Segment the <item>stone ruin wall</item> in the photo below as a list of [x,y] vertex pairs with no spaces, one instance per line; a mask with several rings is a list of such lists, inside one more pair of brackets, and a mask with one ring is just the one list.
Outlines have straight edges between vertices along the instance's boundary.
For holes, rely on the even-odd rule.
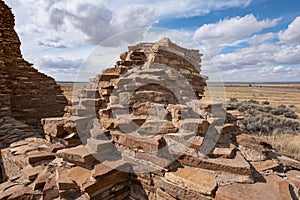
[[14,29],[14,16],[8,6],[1,0],[0,3],[0,95],[0,101],[1,105],[0,116],[10,116],[27,124],[34,126],[39,126],[41,118],[45,117],[58,116],[63,115],[63,110],[67,102],[66,98],[62,95],[62,91],[53,78],[40,73],[32,67],[32,65],[23,59],[20,49],[21,44],[18,36]]
[[[236,111],[224,112],[221,103],[200,100],[204,90],[205,78],[199,74],[200,68],[201,54],[197,51],[185,49],[174,44],[168,38],[155,43],[145,43],[129,47],[128,52],[120,54],[120,59],[114,67],[103,70],[102,74],[90,79],[85,89],[78,91],[79,101],[73,101],[72,105],[66,106],[64,117],[47,118],[41,119],[46,139],[33,137],[8,144],[10,146],[1,150],[3,164],[2,172],[5,176],[0,185],[0,199],[106,199],[131,200],[148,199],[152,200],[199,199],[237,200],[246,198],[262,200],[269,199],[298,199],[300,194],[300,162],[275,152],[270,145],[263,141],[241,132],[236,125],[236,121],[244,118]],[[205,140],[217,142],[215,146],[204,156],[199,153],[207,143]],[[8,106],[14,102],[10,100],[11,94],[8,90],[0,102]],[[187,90],[177,82],[180,73],[188,84],[193,90]],[[6,115],[10,114],[10,109],[2,109],[0,112]],[[200,109],[193,110],[189,105],[195,105]],[[175,70],[175,75],[171,69],[166,70],[166,66]],[[22,129],[22,123],[17,127]],[[183,144],[186,148],[180,149]]]
[[[290,199],[299,197],[299,178],[294,178],[300,171],[300,162],[276,153],[266,142],[241,132],[236,125],[236,121],[244,118],[236,111],[224,111],[221,103],[201,100],[202,92],[206,78],[197,73],[198,85],[192,85],[194,95],[187,93],[174,76],[171,70],[166,70],[165,66],[176,68],[172,65],[180,62],[187,69],[175,70],[182,75],[200,70],[199,64],[201,53],[179,47],[166,38],[156,43],[145,43],[129,47],[128,52],[120,53],[120,60],[111,68],[104,69],[101,74],[91,78],[85,89],[78,91],[81,96],[80,100],[73,101],[72,105],[66,106],[66,114],[59,118],[46,118],[42,121],[46,139],[51,143],[47,155],[53,157],[49,165],[56,166],[56,178],[51,178],[50,173],[48,179],[41,181],[39,177],[46,174],[36,169],[31,169],[38,178],[32,179],[31,183],[36,186],[35,191],[47,198],[46,192],[51,189],[53,198],[59,197],[63,198],[72,194],[74,199],[128,199],[132,200],[145,199],[198,199],[216,199],[220,200],[231,199],[238,200],[246,197],[250,199]],[[215,146],[203,157],[201,150],[208,143],[216,140]],[[199,107],[199,113],[192,110],[188,105],[190,95],[194,97],[193,102]],[[197,55],[192,58],[182,58],[185,52],[190,51]],[[33,156],[39,160],[43,160],[43,156]],[[177,91],[180,95],[176,95],[171,91]],[[32,155],[25,155],[31,160]],[[6,150],[13,154],[12,149]],[[195,93],[194,88],[200,88]],[[187,148],[182,149],[182,145]]]

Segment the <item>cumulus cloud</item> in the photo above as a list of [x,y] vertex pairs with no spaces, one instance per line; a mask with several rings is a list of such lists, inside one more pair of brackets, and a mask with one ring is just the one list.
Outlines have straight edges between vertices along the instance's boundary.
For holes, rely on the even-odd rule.
[[280,41],[285,43],[292,44],[300,44],[300,16],[299,16],[295,18],[292,23],[289,24],[287,29],[279,32],[279,37]]
[[258,75],[262,77],[274,77],[281,78],[296,77],[299,75],[300,71],[300,69],[296,67],[287,67],[280,65],[276,66],[267,66],[263,67],[258,71]]
[[53,77],[55,77],[55,79],[59,81],[62,80],[75,80],[77,75],[78,70],[81,65],[83,61],[82,59],[77,59],[67,58],[60,56],[52,56],[48,55],[40,58],[36,59],[35,65],[34,67],[38,69],[41,72]]
[[213,10],[217,10],[241,6],[246,6],[250,4],[251,0],[244,0],[240,1],[236,0],[222,1],[213,0],[205,1],[201,0],[183,1],[178,2],[173,0],[162,1],[156,0],[152,1],[140,0],[109,1],[101,0],[85,0],[87,1],[74,0],[70,1],[66,0],[61,1],[51,0],[17,0],[11,3],[18,10],[17,15],[21,15],[24,20],[22,25],[17,27],[19,31],[36,39],[40,45],[44,45],[57,48],[62,48],[74,46],[76,44],[97,44],[107,38],[115,34],[135,28],[146,27],[150,27],[161,19],[171,17],[187,17],[206,14]]
[[236,45],[237,41],[245,41],[243,40],[246,36],[250,36],[255,33],[259,32],[263,29],[276,26],[280,19],[279,18],[271,20],[267,19],[259,21],[253,14],[249,14],[243,17],[238,16],[233,18],[227,19],[222,20],[214,24],[205,24],[196,30],[194,34],[194,39],[202,43],[209,52],[209,53],[216,54],[222,49],[222,46]]
[[[265,28],[276,26],[280,19],[264,20],[259,21],[252,15],[247,15],[244,17],[238,17],[222,20],[215,24],[204,25],[197,30],[194,35],[194,38],[202,39],[201,41],[205,50],[215,50],[215,54],[211,54],[213,62],[223,75],[225,80],[241,80],[242,74],[247,74],[244,78],[248,80],[258,81],[261,80],[283,80],[287,81],[292,80],[299,80],[300,62],[300,46],[298,42],[299,31],[296,30],[298,26],[298,21],[300,17],[296,17],[292,23],[287,28],[277,32],[260,33]],[[223,48],[225,51],[220,52]],[[229,31],[231,30],[238,30],[236,31]],[[280,79],[281,75],[283,79]]]
[[268,32],[270,33],[260,34],[256,34],[251,37],[247,42],[251,45],[262,44],[262,43],[271,42],[275,39],[277,38],[277,34],[276,33]]

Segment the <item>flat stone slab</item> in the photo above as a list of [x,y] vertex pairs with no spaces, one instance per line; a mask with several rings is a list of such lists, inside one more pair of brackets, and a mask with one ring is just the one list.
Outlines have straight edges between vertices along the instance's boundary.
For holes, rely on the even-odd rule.
[[190,190],[192,190],[201,193],[201,194],[212,195],[217,186],[216,177],[216,173],[207,172],[193,167],[189,167],[185,166],[184,168],[178,168],[177,171],[173,172],[169,172],[165,174],[165,178],[169,181],[179,185]]
[[147,120],[138,130],[138,132],[142,135],[148,136],[153,135],[165,134],[170,133],[176,133],[178,130],[178,128],[174,126],[175,125],[171,122],[166,120]]
[[293,180],[294,179],[300,181],[300,171],[298,170],[289,170],[286,174],[286,177],[287,175],[288,179]]
[[103,154],[110,153],[116,150],[115,146],[114,145],[111,140],[106,140],[96,139],[88,138],[87,141],[87,145],[95,152]]
[[228,124],[224,124],[222,130],[222,132],[220,132],[224,135],[234,133],[236,133],[238,130],[237,126],[234,124],[226,123]]
[[266,142],[265,141],[253,136],[251,136],[247,134],[241,134],[236,136],[236,140],[239,146],[240,146],[252,149],[257,151],[261,153],[265,153],[266,152],[270,149],[271,145]]
[[183,164],[194,167],[197,167],[205,169],[234,173],[244,175],[250,175],[251,173],[249,164],[239,152],[237,152],[235,158],[231,159],[221,158],[202,158],[198,156],[188,155],[190,154],[184,154],[180,156],[178,160]]
[[69,176],[69,175],[66,168],[62,167],[58,167],[56,170],[57,181],[57,185],[59,190],[68,190],[72,189],[79,190],[79,188],[72,180]]
[[218,200],[241,200],[239,199],[248,200],[264,200],[269,199],[276,200],[289,199],[293,199],[289,189],[289,185],[288,181],[285,180],[276,175],[272,175],[264,177],[266,181],[265,183],[258,182],[254,184],[245,184],[235,183],[225,186],[223,186],[219,187],[218,191],[217,191],[215,199]]
[[101,180],[105,178],[105,177],[110,175],[118,171],[129,172],[130,168],[130,164],[122,160],[117,160],[115,161],[105,161],[99,164],[95,165],[94,170],[94,172],[92,176],[94,178],[97,180]]
[[207,155],[209,155],[209,157],[216,158],[222,157],[223,158],[234,158],[237,150],[235,146],[232,144],[230,144],[230,146],[226,148],[227,147],[215,147],[213,151]]
[[87,169],[80,166],[76,166],[68,170],[68,172],[67,172],[70,178],[71,179],[80,187],[82,188],[84,184],[90,180],[92,174],[92,170]]
[[268,157],[276,159],[278,159],[281,164],[285,166],[295,168],[295,169],[300,170],[300,161],[296,160],[286,156],[282,155],[279,154],[273,151],[269,151],[271,152],[268,152]]
[[112,140],[116,143],[123,145],[130,148],[131,149],[141,149],[146,152],[151,153],[157,153],[159,149],[161,149],[165,144],[165,140],[160,136],[159,135],[151,137],[139,137],[129,134],[118,132],[116,131],[111,133],[112,137]]
[[218,187],[231,184],[234,183],[241,183],[246,184],[254,183],[254,179],[253,179],[252,175],[243,175],[237,174],[226,172],[216,171],[217,175],[216,179],[218,186]]
[[113,185],[119,183],[124,182],[129,180],[129,174],[121,171],[116,171],[110,175],[106,176],[104,180],[91,180],[85,183],[84,183],[82,188],[84,192],[88,194],[90,197],[94,197],[100,194],[104,191],[107,190],[106,186]]
[[60,158],[62,158],[67,161],[76,164],[78,164],[85,167],[91,168],[93,164],[96,159],[92,154],[94,153],[92,152],[90,152],[87,148],[82,145],[81,145],[71,148],[64,149],[57,151],[56,156]]
[[177,199],[186,199],[212,200],[212,197],[205,195],[199,193],[189,189],[181,186],[178,184],[173,183],[162,178],[162,177],[157,176],[153,178],[153,181],[156,186],[157,185],[174,198]]
[[44,168],[44,166],[40,166],[32,167],[30,165],[26,168],[24,168],[23,167],[22,172],[24,175],[28,180],[32,180],[36,179],[39,173],[41,173]]
[[159,157],[155,155],[146,153],[141,153],[137,152],[135,155],[135,158],[138,159],[147,161],[159,166],[163,168],[168,169],[172,163],[173,162],[164,158]]
[[280,165],[278,161],[274,159],[270,160],[268,160],[256,162],[251,162],[251,164],[254,168],[256,171],[261,172],[266,170],[277,169],[281,166]]
[[47,161],[55,159],[55,155],[51,153],[44,151],[33,151],[28,153],[27,152],[28,158],[28,162],[32,165],[33,165],[39,162],[43,161]]

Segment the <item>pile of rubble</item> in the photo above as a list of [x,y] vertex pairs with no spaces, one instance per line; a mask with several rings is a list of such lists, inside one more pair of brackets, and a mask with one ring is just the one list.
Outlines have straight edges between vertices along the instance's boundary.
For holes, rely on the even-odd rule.
[[[90,79],[85,89],[78,91],[79,99],[64,108],[66,112],[63,117],[49,118],[42,118],[45,139],[34,137],[11,143],[8,148],[1,149],[3,182],[0,186],[0,199],[132,199],[249,199],[298,199],[300,194],[300,162],[286,156],[277,154],[268,143],[241,132],[235,123],[243,118],[238,111],[225,112],[221,103],[202,100],[206,77],[200,75],[201,54],[197,51],[182,48],[165,38],[155,43],[143,43],[129,47],[127,52],[121,54],[114,67],[103,70],[102,74]],[[0,102],[9,107],[9,102],[4,98]],[[10,109],[0,109],[4,113],[9,113]]]

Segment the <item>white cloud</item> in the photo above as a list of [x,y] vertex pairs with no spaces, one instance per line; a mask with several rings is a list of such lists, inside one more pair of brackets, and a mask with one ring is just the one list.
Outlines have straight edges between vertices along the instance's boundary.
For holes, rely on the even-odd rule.
[[55,79],[59,81],[62,80],[75,80],[75,79],[77,75],[78,68],[80,67],[82,63],[82,59],[75,59],[58,56],[47,55],[37,59],[36,60],[34,67],[38,69],[41,72],[53,77],[55,77]]
[[202,43],[205,47],[208,52],[213,54],[217,54],[222,48],[222,46],[230,45],[231,43],[236,44],[238,40],[245,41],[243,40],[246,36],[250,36],[255,33],[259,32],[263,29],[276,26],[279,20],[279,18],[271,20],[267,19],[259,21],[253,14],[249,14],[243,17],[238,16],[233,18],[227,19],[222,20],[214,24],[205,24],[196,30],[194,34],[194,39]]
[[279,50],[278,51],[274,53],[273,58],[274,56],[274,62],[280,64],[296,64],[300,63],[300,45],[281,45]]
[[[288,67],[280,65],[276,66],[267,66],[260,68],[259,72],[258,70],[258,75],[262,77],[267,77],[278,78],[278,79],[282,78],[286,80],[285,78],[289,78],[293,77],[296,78],[300,73],[300,68],[298,67]],[[276,81],[275,79],[274,81]]]
[[272,71],[274,73],[278,73],[284,71],[285,67],[284,69],[284,66],[280,65],[275,67],[274,67]]
[[223,1],[212,0],[206,1],[202,0],[182,1],[166,0],[168,1],[125,0],[120,2],[115,0],[108,1],[104,0],[88,0],[84,1],[78,0],[64,0],[60,1],[50,0],[6,0],[16,9],[17,19],[19,20],[18,16],[22,16],[22,23],[17,26],[18,31],[25,35],[29,35],[36,40],[38,44],[58,48],[72,47],[76,44],[97,44],[107,38],[115,34],[135,28],[144,27],[149,27],[163,18],[176,17],[185,17],[206,14],[213,10],[217,10],[234,7],[250,5],[251,0],[244,0],[240,1],[236,0]]
[[214,57],[213,58],[214,63],[221,69],[225,70],[226,69],[231,69],[248,67],[252,67],[262,66],[266,64],[274,62],[274,55],[280,48],[271,44],[266,44],[268,43],[264,44],[238,49],[235,51],[230,53],[224,54],[220,54]]
[[280,41],[285,43],[292,44],[300,44],[300,16],[299,16],[295,18],[292,23],[289,24],[287,29],[279,32],[279,37]]
[[276,33],[268,32],[270,33],[260,34],[256,34],[251,37],[247,42],[252,45],[260,44],[268,42],[270,42],[275,39],[277,38],[277,34]]

